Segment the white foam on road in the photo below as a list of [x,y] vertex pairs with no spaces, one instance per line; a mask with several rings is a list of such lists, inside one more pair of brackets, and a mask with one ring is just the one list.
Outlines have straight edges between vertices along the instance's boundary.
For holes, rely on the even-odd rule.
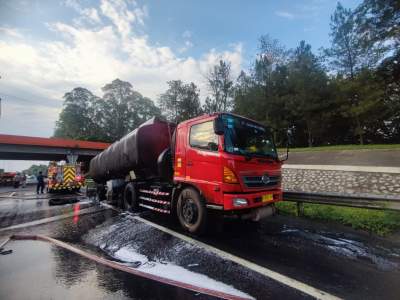
[[170,262],[149,261],[145,255],[139,253],[131,247],[123,247],[114,253],[113,256],[119,260],[125,262],[129,262],[133,263],[140,262],[139,267],[135,268],[140,271],[146,273],[159,276],[173,280],[197,286],[203,288],[209,289],[243,298],[254,299],[253,297],[237,289],[232,286],[208,277],[208,276],[191,271]]
[[138,216],[132,216],[132,218],[142,222],[160,230],[187,242],[191,244],[207,250],[215,254],[224,259],[232,261],[242,266],[258,273],[262,275],[270,278],[282,284],[302,292],[313,297],[317,299],[335,300],[342,299],[338,297],[299,281],[274,271],[262,266],[256,264],[247,260],[224,251],[187,236],[174,231],[170,229],[150,221]]
[[[134,219],[151,226],[163,232],[167,233],[184,241],[215,254],[221,258],[231,261],[253,271],[276,281],[282,284],[297,290],[318,299],[329,300],[338,300],[342,298],[328,293],[324,291],[292,278],[247,260],[224,251],[185,235],[177,232],[136,215],[124,212],[125,214]],[[101,203],[102,206],[121,212],[122,211],[108,204]]]

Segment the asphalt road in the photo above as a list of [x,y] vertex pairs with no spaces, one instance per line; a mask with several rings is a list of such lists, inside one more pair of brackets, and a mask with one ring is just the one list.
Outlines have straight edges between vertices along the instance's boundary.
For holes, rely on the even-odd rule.
[[[14,225],[51,217],[65,213],[72,212],[74,208],[73,203],[79,202],[80,210],[90,206],[91,202],[80,194],[41,194],[37,195],[32,186],[27,186],[29,187],[16,189],[0,188],[0,228],[2,228]],[[69,204],[71,205],[51,205],[53,202]]]
[[[274,279],[263,275],[205,249],[196,243],[192,244],[178,237],[173,236],[136,219],[131,214],[121,213],[93,204],[81,197],[79,203],[54,206],[47,206],[49,197],[36,199],[26,194],[0,199],[0,240],[15,233],[48,235],[109,259],[121,262],[146,272],[155,272],[159,275],[205,285],[246,295],[259,299],[303,299],[309,296]],[[281,216],[264,220],[260,225],[229,220],[212,222],[214,230],[208,235],[198,240],[210,246],[227,252],[341,298],[356,299],[397,299],[400,292],[400,242],[371,236],[365,233],[352,230],[346,227]],[[99,265],[87,259],[40,241],[11,241],[5,248],[14,250],[12,254],[0,256],[0,299],[57,299],[62,298],[111,299],[209,299],[210,297],[183,289],[162,284]],[[145,212],[141,217],[179,233],[180,229],[173,221]],[[28,222],[38,222],[35,226],[11,229],[6,228]],[[48,223],[40,224],[41,220],[48,220],[48,216],[60,216],[59,220]],[[89,209],[91,213],[80,215],[79,212]],[[61,218],[73,212],[73,217]]]
[[290,152],[288,161],[286,162],[289,164],[332,165],[370,166],[393,167],[400,167],[400,150],[393,149],[389,150],[381,150],[377,149],[375,150],[353,150],[331,151],[317,151],[295,152]]

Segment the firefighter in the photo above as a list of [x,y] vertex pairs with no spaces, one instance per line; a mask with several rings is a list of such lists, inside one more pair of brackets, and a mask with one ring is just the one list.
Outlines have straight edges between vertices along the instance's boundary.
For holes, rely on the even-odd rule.
[[44,179],[45,177],[42,173],[42,171],[39,171],[39,175],[37,177],[37,194],[39,194],[39,189],[41,192],[42,195],[43,193],[43,192],[45,185]]

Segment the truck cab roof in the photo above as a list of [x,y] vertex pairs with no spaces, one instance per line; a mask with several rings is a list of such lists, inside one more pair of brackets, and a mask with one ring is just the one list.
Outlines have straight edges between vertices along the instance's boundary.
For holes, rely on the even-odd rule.
[[194,118],[186,120],[180,123],[179,124],[179,125],[183,125],[187,123],[201,120],[205,119],[209,119],[211,117],[215,117],[222,114],[229,115],[239,118],[247,120],[255,123],[260,124],[260,122],[253,120],[249,118],[244,117],[233,113],[223,112],[216,112],[214,113],[208,114],[204,114]]

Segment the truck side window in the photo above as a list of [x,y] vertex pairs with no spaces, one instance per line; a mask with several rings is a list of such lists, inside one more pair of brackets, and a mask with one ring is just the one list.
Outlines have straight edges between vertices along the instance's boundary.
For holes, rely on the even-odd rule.
[[202,123],[191,126],[189,140],[190,146],[206,150],[214,151],[218,151],[218,136],[214,133],[213,122],[211,121]]

